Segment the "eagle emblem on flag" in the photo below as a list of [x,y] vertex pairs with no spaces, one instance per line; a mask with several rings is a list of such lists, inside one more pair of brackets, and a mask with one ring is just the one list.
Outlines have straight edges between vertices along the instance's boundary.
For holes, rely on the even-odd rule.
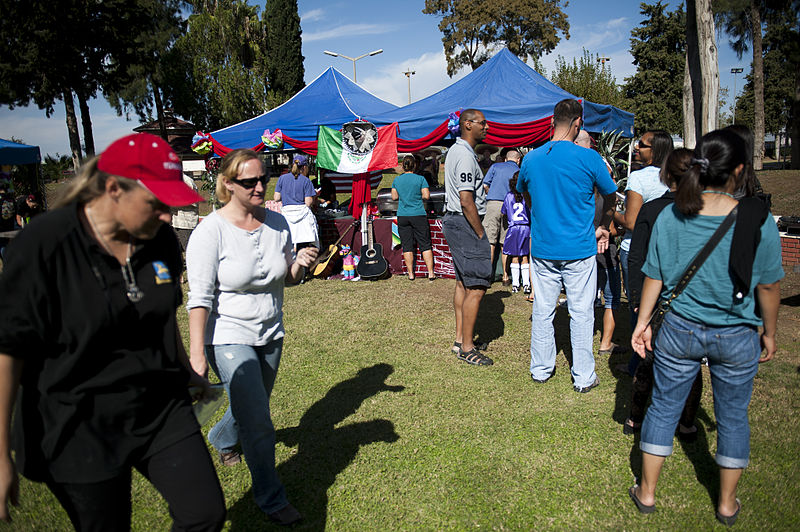
[[377,144],[378,136],[378,132],[375,125],[366,121],[356,121],[345,123],[342,128],[342,144],[344,149],[351,154],[361,156],[371,153]]

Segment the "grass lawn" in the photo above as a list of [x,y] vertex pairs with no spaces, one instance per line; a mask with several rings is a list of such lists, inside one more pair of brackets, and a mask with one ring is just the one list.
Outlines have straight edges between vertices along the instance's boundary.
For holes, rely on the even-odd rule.
[[[687,530],[721,528],[714,517],[719,478],[714,460],[716,432],[708,371],[704,369],[705,389],[698,421],[700,436],[696,443],[683,445],[676,441],[674,455],[667,460],[657,494],[658,512],[649,516],[638,515],[626,492],[642,467],[637,438],[621,433],[630,400],[630,378],[612,371],[627,355],[596,358],[600,386],[586,395],[573,393],[565,351],[569,352],[567,312],[559,308],[555,322],[559,352],[555,378],[541,386],[529,380],[530,303],[496,283],[482,301],[478,331],[496,365],[486,368],[465,365],[449,352],[453,331],[452,280],[413,281],[398,276],[377,282],[315,281],[287,288],[285,305],[286,337],[283,358],[272,401],[273,420],[278,431],[277,466],[291,500],[306,517],[300,530],[479,530]],[[739,495],[743,504],[737,530],[796,530],[800,519],[800,400],[800,273],[787,271],[779,320],[779,350],[774,360],[760,367],[750,408],[751,462],[740,483]],[[44,486],[21,479],[21,507],[12,510],[13,525],[0,525],[7,530],[69,530],[67,517]],[[248,469],[243,465],[218,469],[229,511],[226,529],[238,531],[273,529],[253,503]],[[135,475],[133,491],[133,530],[168,530],[170,521],[162,498],[140,477]],[[617,343],[625,343],[629,333],[624,304],[618,318]],[[188,343],[186,311],[178,310],[185,338]]]

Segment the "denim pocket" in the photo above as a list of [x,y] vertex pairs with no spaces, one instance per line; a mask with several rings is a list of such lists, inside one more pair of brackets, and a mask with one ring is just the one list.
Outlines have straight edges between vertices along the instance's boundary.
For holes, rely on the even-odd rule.
[[757,331],[748,326],[737,326],[735,327],[726,327],[711,335],[709,349],[716,351],[713,355],[719,362],[729,366],[746,366],[752,364],[754,360],[759,358],[761,350]]
[[696,353],[697,341],[695,331],[688,322],[675,316],[671,311],[665,317],[655,341],[658,350],[667,352],[673,357],[680,359],[694,359],[698,358]]

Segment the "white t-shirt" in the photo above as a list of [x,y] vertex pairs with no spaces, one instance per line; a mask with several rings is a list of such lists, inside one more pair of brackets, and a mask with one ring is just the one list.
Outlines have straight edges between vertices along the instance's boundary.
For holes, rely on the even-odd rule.
[[[625,191],[631,190],[641,195],[643,199],[643,204],[660,197],[670,189],[659,180],[660,168],[655,166],[648,166],[630,173]],[[620,247],[622,250],[629,251],[632,231],[626,231],[621,242]]]
[[247,231],[236,226],[225,219],[216,211],[208,215],[192,232],[186,251],[187,274],[189,285],[187,309],[202,307],[209,309],[209,315],[204,343],[218,345],[227,344],[262,345],[284,336],[282,308],[285,280],[289,268],[293,262],[292,245],[288,223],[281,214],[266,209],[264,223],[255,230]]

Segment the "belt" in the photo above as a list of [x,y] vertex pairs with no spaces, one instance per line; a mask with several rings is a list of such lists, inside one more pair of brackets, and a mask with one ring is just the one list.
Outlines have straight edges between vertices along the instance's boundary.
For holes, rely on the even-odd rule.
[[463,216],[463,212],[447,211],[444,213],[447,215],[459,216]]

